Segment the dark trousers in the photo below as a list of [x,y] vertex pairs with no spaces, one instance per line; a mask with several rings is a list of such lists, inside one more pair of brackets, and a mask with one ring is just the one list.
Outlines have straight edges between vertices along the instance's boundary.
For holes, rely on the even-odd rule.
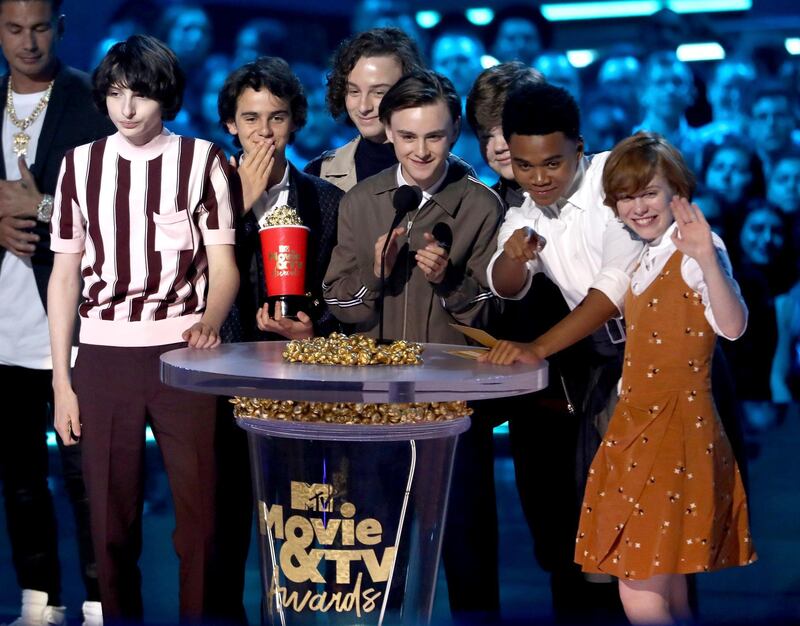
[[218,402],[216,445],[218,478],[215,545],[218,556],[211,593],[210,614],[219,622],[233,624],[248,624],[244,603],[245,572],[254,521],[254,503],[249,458],[249,449],[246,431],[237,426],[233,413],[233,406],[226,397],[219,397]]
[[588,583],[573,559],[579,514],[575,468],[581,418],[568,412],[565,401],[540,394],[476,403],[471,427],[459,440],[454,466],[442,553],[453,620],[459,624],[496,624],[500,621],[500,592],[498,558],[498,513],[494,486],[493,429],[505,416],[509,418],[510,446],[521,504],[533,541],[535,557],[541,568],[550,574],[554,618],[558,624],[592,624],[624,620],[616,583]]
[[521,403],[509,422],[509,434],[517,487],[523,512],[532,537],[535,557],[541,568],[549,573],[554,621],[559,624],[578,624],[625,623],[616,582],[597,583],[587,581],[574,560],[575,539],[579,520],[578,498],[582,498],[575,477],[575,469],[581,435],[582,423],[579,414],[569,414],[564,403],[552,399],[536,398],[536,394],[520,398]]
[[470,428],[459,436],[454,462],[442,548],[442,556],[447,582],[451,613],[455,623],[474,624],[497,624],[500,613],[498,566],[498,521],[494,477],[494,453],[492,433],[495,421],[483,412],[484,403],[473,403],[474,413]]
[[214,555],[213,544],[216,480],[214,445],[216,397],[179,390],[165,385],[159,379],[159,355],[184,344],[175,345],[134,348],[81,345],[73,376],[75,390],[78,396],[82,424],[83,470],[90,502],[92,533],[96,556],[104,618],[108,622],[142,620],[143,612],[138,561],[141,551],[145,425],[149,421],[162,455],[172,494],[176,521],[173,542],[180,561],[179,572],[180,611],[183,619],[198,620],[205,616]]
[[[47,592],[49,604],[60,605],[61,587],[57,540],[57,526],[52,496],[48,486],[48,469],[47,429],[51,422],[52,390],[50,370],[37,370],[20,367],[0,366],[0,395],[3,399],[2,411],[3,435],[0,439],[0,478],[2,482],[7,525],[18,585],[22,588]],[[63,480],[75,517],[81,574],[89,600],[99,601],[99,592],[90,534],[88,500],[82,479],[80,446],[65,447],[58,437]]]

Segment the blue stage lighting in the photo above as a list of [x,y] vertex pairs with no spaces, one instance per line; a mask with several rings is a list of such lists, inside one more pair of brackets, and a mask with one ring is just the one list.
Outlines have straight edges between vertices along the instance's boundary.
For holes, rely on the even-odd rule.
[[666,8],[678,13],[697,13],[731,11],[745,11],[752,8],[752,0],[614,0],[602,2],[573,2],[553,4],[548,3],[540,5],[542,14],[547,20],[552,21],[585,20],[648,16],[662,9]]
[[710,12],[741,11],[750,10],[752,7],[752,0],[669,0],[665,3],[666,7],[677,13],[699,13]]
[[597,57],[597,51],[589,49],[580,49],[578,50],[570,50],[566,51],[567,58],[572,66],[578,69],[586,67],[595,61]]
[[488,54],[481,55],[480,62],[482,69],[487,69],[496,66],[501,62],[497,58],[493,56]]
[[559,4],[541,4],[541,13],[548,21],[586,20],[641,16],[651,15],[663,7],[659,0],[619,0],[603,2],[575,2]]
[[676,50],[676,54],[679,60],[685,62],[704,61],[721,60],[725,58],[725,50],[718,42],[703,42],[701,43],[689,43],[680,45]]
[[[48,431],[47,436],[47,447],[57,447],[56,435],[53,431]],[[153,433],[148,425],[145,433],[146,443],[155,443],[155,439]]]
[[466,10],[465,14],[468,21],[477,26],[484,26],[489,24],[494,18],[494,11],[490,8],[482,7],[480,8],[471,8]]
[[438,11],[430,10],[417,11],[415,18],[417,23],[421,28],[428,29],[435,27],[441,20],[441,15]]

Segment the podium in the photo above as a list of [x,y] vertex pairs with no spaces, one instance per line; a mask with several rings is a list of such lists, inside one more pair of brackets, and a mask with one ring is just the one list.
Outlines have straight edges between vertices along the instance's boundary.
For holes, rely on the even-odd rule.
[[[248,435],[260,539],[260,560],[263,586],[262,619],[265,624],[402,625],[430,624],[451,473],[458,435],[469,427],[468,416],[448,420],[390,424],[349,424],[269,419],[238,419]],[[288,363],[281,358],[285,342],[226,344],[210,352],[183,348],[162,355],[161,378],[166,384],[203,393],[291,401],[338,403],[347,402],[390,405],[484,399],[531,393],[547,386],[547,364],[500,366],[482,363],[451,354],[465,347],[425,343],[422,365],[350,367]],[[480,506],[480,494],[476,494],[475,506]]]

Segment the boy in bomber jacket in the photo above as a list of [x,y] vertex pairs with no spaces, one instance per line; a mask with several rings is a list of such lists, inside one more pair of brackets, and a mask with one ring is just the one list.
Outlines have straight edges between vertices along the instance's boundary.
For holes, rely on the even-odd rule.
[[[382,98],[379,113],[400,164],[358,183],[343,197],[339,209],[338,239],[323,285],[324,299],[335,316],[368,336],[378,336],[381,284],[381,253],[395,213],[393,197],[404,184],[421,188],[420,205],[412,207],[399,226],[390,233],[385,264],[384,328],[386,338],[466,345],[467,339],[449,324],[453,322],[485,328],[497,304],[488,287],[486,272],[504,207],[496,193],[475,178],[469,165],[449,153],[458,136],[462,103],[449,80],[430,71],[418,71],[401,78]],[[456,620],[496,622],[499,617],[499,595],[483,591],[483,577],[474,574],[496,566],[497,542],[484,541],[481,533],[496,514],[494,506],[474,507],[475,492],[487,498],[494,487],[479,461],[482,428],[472,428],[461,436],[456,454],[443,547],[443,558],[447,578],[451,612]],[[445,224],[452,233],[452,242],[437,241],[432,235],[437,224]],[[473,425],[486,421],[476,414]]]
[[[429,71],[417,71],[402,78],[382,99],[379,113],[397,155],[399,164],[361,182],[345,195],[339,207],[338,239],[323,285],[324,300],[342,323],[354,324],[357,331],[370,336],[378,335],[381,254],[394,213],[393,200],[396,191],[404,185],[415,185],[423,191],[421,201],[390,234],[385,263],[384,325],[386,337],[415,341],[466,344],[465,336],[448,325],[455,321],[470,325],[484,325],[493,297],[488,287],[486,272],[503,208],[497,195],[473,176],[467,163],[449,153],[458,136],[460,123],[460,101],[448,79]],[[449,248],[434,240],[432,229],[440,221],[449,227],[454,237]]]

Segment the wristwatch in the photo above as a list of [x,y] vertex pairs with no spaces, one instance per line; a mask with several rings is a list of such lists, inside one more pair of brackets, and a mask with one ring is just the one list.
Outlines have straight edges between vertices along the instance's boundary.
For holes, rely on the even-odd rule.
[[41,200],[37,206],[37,221],[45,223],[49,223],[51,220],[53,209],[53,203],[54,199],[52,195],[44,194]]

